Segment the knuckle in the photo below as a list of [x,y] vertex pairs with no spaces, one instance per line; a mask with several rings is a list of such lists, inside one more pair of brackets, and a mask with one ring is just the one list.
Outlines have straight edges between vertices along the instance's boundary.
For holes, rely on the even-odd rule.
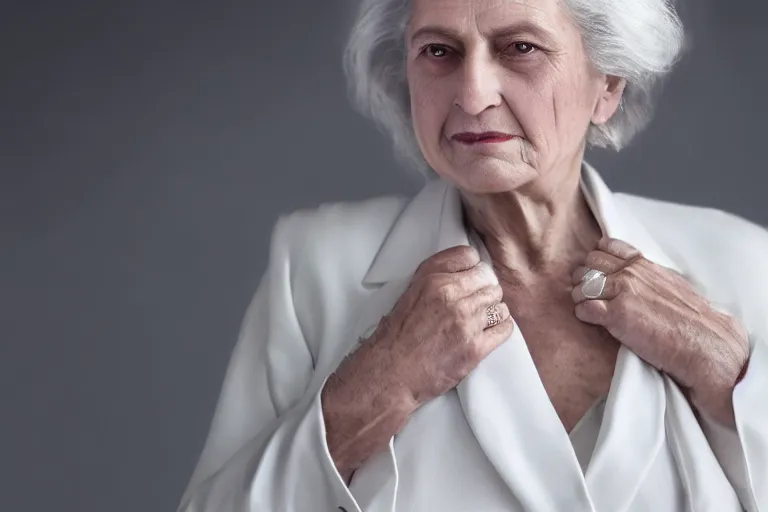
[[607,248],[610,252],[615,254],[619,254],[623,252],[628,252],[629,246],[624,244],[621,240],[609,238],[606,243]]
[[623,296],[619,296],[611,301],[611,306],[606,311],[606,315],[607,319],[614,322],[622,323],[629,317],[629,301]]
[[486,285],[494,286],[499,284],[499,281],[492,266],[486,262],[480,262],[477,266],[478,269],[480,282]]
[[597,265],[599,265],[599,268],[605,269],[608,273],[612,270],[617,266],[615,258],[610,255],[603,253],[601,253],[596,257],[597,261]]
[[455,297],[455,293],[452,285],[443,283],[438,286],[436,292],[436,297],[442,304],[446,305],[453,304]]
[[494,303],[502,301],[504,292],[502,286],[499,284],[495,284],[491,286],[489,293],[490,298]]
[[604,317],[603,313],[605,306],[597,301],[591,300],[587,300],[577,305],[591,318],[595,318],[595,319]]
[[624,292],[629,292],[634,293],[636,290],[637,279],[632,270],[628,267],[620,270],[613,275],[617,290]]
[[424,288],[424,294],[428,301],[436,301],[445,304],[449,303],[452,296],[452,293],[448,284],[439,280],[432,279],[428,281]]
[[594,301],[587,300],[582,302],[581,302],[575,306],[576,310],[580,312],[583,315],[592,318],[594,317],[595,309],[595,305]]
[[620,271],[610,277],[609,281],[611,284],[617,297],[630,290],[629,289],[628,282],[628,278],[624,271]]
[[586,321],[589,313],[585,303],[581,302],[576,304],[574,308],[574,312],[577,318],[583,321]]
[[456,312],[453,319],[453,329],[459,339],[464,340],[471,338],[474,334],[474,330],[472,319],[472,314],[467,307],[461,307],[456,309]]
[[468,297],[458,300],[451,306],[457,319],[461,321],[465,321],[469,319],[473,316],[474,311],[471,303]]
[[480,260],[480,256],[478,252],[474,247],[468,246],[460,246],[457,252],[457,256],[463,260],[462,262],[471,265],[476,265]]
[[591,251],[587,256],[585,260],[585,265],[590,268],[595,268],[600,265],[601,259],[600,253],[596,251]]

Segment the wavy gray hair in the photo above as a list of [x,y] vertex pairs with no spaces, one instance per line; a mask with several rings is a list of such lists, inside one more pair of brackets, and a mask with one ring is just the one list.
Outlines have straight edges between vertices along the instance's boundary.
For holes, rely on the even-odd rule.
[[[562,0],[581,31],[587,54],[599,72],[625,78],[626,84],[620,108],[606,124],[590,126],[586,141],[593,146],[610,147],[619,150],[652,119],[654,88],[677,61],[683,49],[684,30],[671,0]],[[393,141],[396,155],[400,161],[426,174],[431,172],[417,144],[410,117],[410,101],[405,69],[404,33],[410,17],[411,0],[361,0],[360,7],[344,51],[344,66],[353,105],[364,115],[372,119]]]

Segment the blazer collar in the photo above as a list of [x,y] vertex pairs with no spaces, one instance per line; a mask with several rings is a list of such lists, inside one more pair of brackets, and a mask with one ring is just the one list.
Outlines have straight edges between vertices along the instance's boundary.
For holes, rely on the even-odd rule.
[[[380,284],[409,277],[423,260],[444,249],[459,245],[470,245],[469,236],[462,220],[462,204],[459,190],[445,180],[435,179],[426,184],[422,189],[408,204],[396,221],[363,280],[365,284]],[[617,195],[612,192],[593,167],[584,162],[580,185],[592,212],[605,235],[625,241],[640,250],[647,259],[681,273],[680,267],[666,254],[646,229],[627,208],[616,200]]]
[[[520,330],[516,328],[508,341],[497,347],[455,388],[465,417],[483,451],[526,511],[553,510],[571,510],[623,512],[627,510],[638,488],[664,441],[665,393],[663,377],[624,347],[620,349],[597,442],[586,475],[582,473],[568,437],[544,388]],[[383,284],[361,311],[355,333],[363,331],[368,325],[374,328],[383,311],[390,310],[409,278],[422,261],[438,251],[457,245],[474,245],[487,261],[488,255],[478,237],[469,234],[462,221],[462,206],[458,190],[444,180],[429,182],[403,211],[385,240],[365,278],[365,284]],[[637,248],[650,260],[679,272],[679,268],[662,250],[642,225],[608,188],[594,169],[584,164],[580,185],[605,235],[624,240]],[[378,461],[395,469],[394,455]],[[557,482],[559,491],[555,493],[548,491],[549,482]]]

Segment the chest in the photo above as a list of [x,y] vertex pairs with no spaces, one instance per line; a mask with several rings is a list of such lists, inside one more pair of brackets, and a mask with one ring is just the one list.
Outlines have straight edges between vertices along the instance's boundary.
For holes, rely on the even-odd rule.
[[[741,511],[728,484],[686,404],[672,401],[660,407],[660,400],[665,400],[664,386],[633,356],[624,351],[616,364],[617,342],[599,327],[584,324],[575,317],[568,293],[560,293],[560,300],[550,300],[531,294],[506,293],[504,298],[520,330],[502,345],[454,389],[421,407],[394,438],[390,450],[379,453],[355,473],[350,489],[362,510],[390,511],[431,510],[476,510],[493,511],[570,510],[581,512],[670,512],[690,508],[690,495],[707,510]],[[580,418],[579,408],[586,410],[609,386],[616,366],[618,383],[605,409],[605,434],[599,438],[586,475],[575,461],[572,444],[557,419]],[[369,301],[355,320],[360,334],[390,308],[402,289],[385,289]],[[696,470],[697,482],[681,478],[677,468],[681,460]],[[673,443],[680,435],[667,437],[666,430],[685,433],[685,447]],[[389,500],[382,488],[396,490],[396,501]],[[667,420],[664,411],[674,411]],[[675,458],[684,450],[684,459]]]
[[575,316],[573,303],[567,291],[548,290],[538,295],[513,289],[505,292],[504,300],[524,338],[541,381],[565,429],[569,432],[595,403],[608,393],[620,344],[602,327],[583,322]]

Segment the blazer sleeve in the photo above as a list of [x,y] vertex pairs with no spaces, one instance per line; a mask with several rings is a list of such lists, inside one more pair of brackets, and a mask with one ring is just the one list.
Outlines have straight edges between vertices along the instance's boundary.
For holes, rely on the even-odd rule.
[[758,336],[754,336],[748,370],[744,378],[734,389],[733,398],[736,424],[735,428],[729,428],[702,414],[702,425],[717,458],[739,497],[741,503],[747,512],[768,512],[768,344],[765,337],[766,332],[760,332]]
[[762,227],[727,214],[720,213],[721,221],[718,225],[723,228],[722,232],[730,234],[720,251],[729,255],[717,264],[717,277],[725,283],[731,283],[738,292],[738,299],[733,301],[732,306],[736,315],[740,317],[749,334],[750,354],[747,371],[741,382],[736,385],[732,395],[736,423],[735,428],[727,428],[702,414],[702,426],[714,452],[747,512],[768,512],[768,258],[768,232]]
[[358,506],[331,459],[326,442],[320,395],[325,379],[318,382],[315,373],[313,356],[303,335],[295,311],[291,288],[290,242],[292,237],[291,216],[279,218],[273,230],[267,269],[247,310],[236,345],[231,357],[204,449],[177,511],[190,512],[359,511]]

